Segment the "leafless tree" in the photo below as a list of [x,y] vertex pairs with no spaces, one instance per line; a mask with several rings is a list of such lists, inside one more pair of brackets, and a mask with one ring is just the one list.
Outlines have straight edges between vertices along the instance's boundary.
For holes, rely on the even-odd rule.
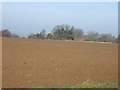
[[74,34],[74,38],[75,40],[83,37],[84,33],[85,32],[81,29],[74,29],[73,32]]
[[99,41],[106,42],[112,42],[113,38],[114,37],[110,34],[101,34],[99,40]]
[[97,41],[99,37],[99,34],[98,33],[93,31],[89,31],[87,35],[87,39],[91,41]]

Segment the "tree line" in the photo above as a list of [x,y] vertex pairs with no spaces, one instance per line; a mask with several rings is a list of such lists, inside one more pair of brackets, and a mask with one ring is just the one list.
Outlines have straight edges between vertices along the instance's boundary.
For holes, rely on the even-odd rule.
[[[36,33],[28,35],[28,38],[39,39],[45,39],[60,40],[78,40],[87,41],[91,41],[106,42],[119,42],[120,44],[120,35],[119,33],[118,37],[113,36],[110,34],[99,34],[99,33],[94,31],[90,31],[86,34],[84,34],[84,31],[82,29],[76,28],[75,27],[70,25],[63,24],[61,25],[56,25],[51,32],[51,33],[46,34],[46,30],[44,28],[40,33]],[[0,36],[5,37],[15,37],[19,38],[20,37],[16,34],[11,33],[8,29],[4,29],[6,30],[1,30],[0,32]]]
[[118,42],[116,41],[120,40],[120,35],[117,37],[113,36],[110,34],[99,34],[99,33],[94,31],[90,31],[86,34],[84,34],[84,31],[82,29],[76,28],[73,26],[62,24],[64,25],[56,25],[53,29],[51,33],[46,34],[46,30],[44,29],[39,33],[31,34],[27,37],[29,38],[42,39],[48,39],[63,40],[76,40],[91,41],[106,42]]

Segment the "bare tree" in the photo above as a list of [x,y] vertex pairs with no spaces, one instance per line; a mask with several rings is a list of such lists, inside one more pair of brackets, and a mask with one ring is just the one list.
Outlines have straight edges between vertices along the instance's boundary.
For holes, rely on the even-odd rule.
[[74,29],[73,34],[74,32],[74,38],[75,40],[83,37],[84,33],[85,32],[81,29]]
[[106,42],[112,42],[113,38],[114,37],[110,34],[101,34],[99,40],[99,41]]
[[97,41],[99,37],[99,34],[98,33],[93,31],[89,31],[87,36],[87,40],[93,41]]

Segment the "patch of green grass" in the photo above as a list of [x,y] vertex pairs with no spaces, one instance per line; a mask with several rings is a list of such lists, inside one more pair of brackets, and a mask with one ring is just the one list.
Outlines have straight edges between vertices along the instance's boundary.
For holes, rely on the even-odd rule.
[[94,82],[90,80],[88,80],[84,81],[81,85],[71,85],[67,86],[57,87],[58,88],[118,88],[118,82],[116,81],[106,82],[98,83],[94,83]]
[[[85,81],[80,85],[81,84],[77,85],[71,85],[65,86],[55,87],[51,87],[54,88],[118,88],[118,81],[112,81],[106,82],[96,83],[90,80],[87,80]],[[34,88],[52,88],[50,87],[44,86],[46,87],[31,87]]]

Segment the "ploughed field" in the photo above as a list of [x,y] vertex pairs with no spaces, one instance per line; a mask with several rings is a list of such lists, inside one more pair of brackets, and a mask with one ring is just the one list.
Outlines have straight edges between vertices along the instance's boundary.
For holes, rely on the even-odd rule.
[[3,38],[2,45],[2,87],[5,88],[22,88],[27,87],[25,88],[38,87],[56,87],[63,86],[80,84],[85,81],[89,79],[95,82],[118,81],[118,45],[116,44],[98,43],[78,42],[67,41],[51,40],[27,39],[7,38]]

